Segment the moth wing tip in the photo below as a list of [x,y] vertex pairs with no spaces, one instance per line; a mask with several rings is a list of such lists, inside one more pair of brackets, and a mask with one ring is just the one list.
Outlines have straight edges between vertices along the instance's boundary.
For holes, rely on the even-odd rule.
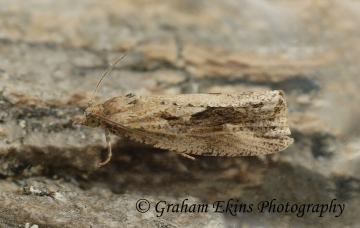
[[290,138],[289,136],[288,145],[288,146],[292,145],[294,142],[294,138]]

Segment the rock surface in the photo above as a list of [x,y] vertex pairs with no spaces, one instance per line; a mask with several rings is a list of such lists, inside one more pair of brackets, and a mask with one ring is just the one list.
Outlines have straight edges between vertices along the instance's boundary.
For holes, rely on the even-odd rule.
[[[51,227],[176,227],[305,226],[322,227],[331,223],[333,227],[346,225],[352,227],[359,223],[360,160],[359,117],[360,59],[358,3],[350,0],[334,2],[322,0],[312,1],[173,1],[83,1],[0,1],[0,130],[0,226]],[[286,94],[290,124],[295,143],[284,152],[268,156],[231,158],[197,157],[195,162],[181,157],[172,152],[160,150],[113,137],[113,158],[107,166],[97,168],[107,151],[103,130],[71,126],[68,120],[71,116],[83,113],[98,81],[107,67],[124,53],[130,46],[131,51],[103,82],[93,103],[99,103],[115,96],[127,94],[234,93],[241,91],[280,89]],[[260,213],[256,209],[259,202],[273,200],[280,203],[303,204],[330,203],[333,199],[346,206],[340,217],[330,212],[320,218],[318,213],[307,213],[300,217],[293,213]],[[212,209],[207,213],[168,212],[158,217],[155,207],[157,202],[163,201],[180,205],[186,198],[190,204],[208,204]],[[255,204],[252,213],[213,212],[213,203],[231,200],[248,205]],[[136,201],[147,198],[151,206],[149,212],[141,213],[136,210]]]

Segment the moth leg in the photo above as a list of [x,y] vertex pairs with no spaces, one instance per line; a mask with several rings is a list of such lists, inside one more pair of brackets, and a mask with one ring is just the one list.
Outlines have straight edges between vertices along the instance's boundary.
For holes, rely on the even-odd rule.
[[100,163],[99,166],[100,167],[106,164],[111,160],[112,154],[111,142],[110,137],[110,131],[107,129],[105,129],[105,135],[108,148],[108,152],[106,160]]
[[180,155],[184,157],[192,160],[196,160],[195,157],[193,157],[185,153],[179,153]]

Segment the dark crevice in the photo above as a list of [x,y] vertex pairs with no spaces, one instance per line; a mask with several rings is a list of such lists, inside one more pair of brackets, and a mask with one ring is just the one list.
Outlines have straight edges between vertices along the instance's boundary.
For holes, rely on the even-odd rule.
[[245,76],[241,78],[228,76],[230,77],[205,78],[199,79],[198,78],[195,82],[201,85],[200,91],[207,87],[215,85],[220,86],[230,85],[233,86],[239,85],[252,86],[265,86],[272,90],[282,90],[286,93],[294,92],[295,91],[303,94],[310,93],[314,91],[320,91],[320,86],[316,82],[309,78],[304,75],[295,75],[278,82],[264,81],[255,81],[251,80],[251,76]]
[[350,200],[355,198],[359,196],[360,188],[360,180],[354,178],[342,177],[337,177],[336,179],[335,177],[336,193],[336,198],[343,201]]

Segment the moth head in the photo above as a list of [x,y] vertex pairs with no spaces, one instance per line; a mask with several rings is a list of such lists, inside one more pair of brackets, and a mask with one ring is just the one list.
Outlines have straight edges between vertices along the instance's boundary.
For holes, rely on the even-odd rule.
[[85,116],[83,115],[77,115],[72,117],[71,116],[70,120],[73,124],[74,125],[86,125],[87,120]]
[[103,109],[101,105],[95,105],[86,109],[84,115],[77,115],[71,118],[70,121],[75,125],[82,125],[94,128],[97,127],[99,127],[101,124],[100,120],[95,116],[96,114],[99,115],[103,115],[102,113]]
[[73,124],[74,125],[82,125],[87,126],[93,128],[99,127],[101,124],[100,120],[98,118],[91,116],[86,117],[85,115],[75,115],[77,116],[73,116],[70,120]]
[[101,124],[99,119],[95,117],[91,117],[87,118],[86,126],[93,128],[99,127]]

